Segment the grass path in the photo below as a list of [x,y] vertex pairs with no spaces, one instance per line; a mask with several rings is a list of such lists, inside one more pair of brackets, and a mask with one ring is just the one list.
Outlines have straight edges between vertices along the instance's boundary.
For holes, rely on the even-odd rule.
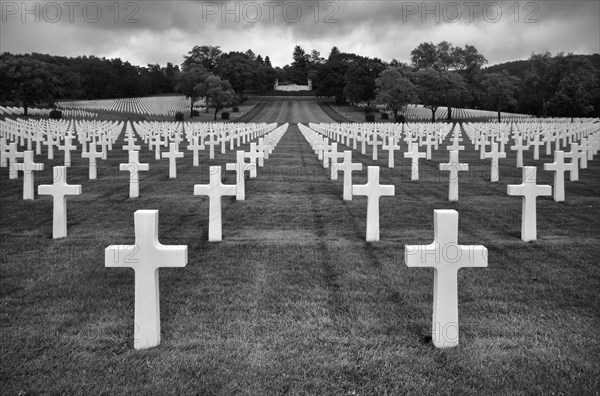
[[[567,202],[560,204],[545,198],[538,199],[538,242],[524,244],[519,239],[520,199],[506,196],[506,184],[520,183],[520,173],[514,171],[514,152],[502,163],[500,184],[489,183],[476,151],[460,156],[473,170],[461,176],[459,203],[447,203],[447,175],[435,171],[448,158],[442,149],[429,161],[421,161],[422,181],[411,183],[409,162],[397,153],[396,169],[386,169],[387,156],[381,152],[378,161],[354,152],[354,162],[381,166],[381,183],[396,185],[396,197],[381,199],[381,243],[365,243],[366,198],[343,202],[341,181],[331,181],[295,125],[291,125],[256,179],[247,179],[246,201],[223,198],[223,243],[207,243],[208,199],[192,195],[193,185],[208,183],[208,166],[232,162],[236,153],[230,151],[210,162],[206,151],[201,152],[201,168],[194,168],[189,153],[178,164],[178,179],[168,179],[168,160],[154,161],[154,153],[143,148],[139,158],[151,167],[141,175],[139,200],[129,200],[126,173],[116,171],[127,153],[116,148],[102,164],[98,181],[87,181],[86,163],[76,154],[68,182],[83,185],[83,196],[69,198],[69,237],[55,242],[51,238],[51,199],[37,196],[35,201],[21,201],[22,179],[9,181],[7,168],[0,169],[0,316],[1,336],[0,388],[4,394],[66,393],[71,394],[405,394],[594,394],[600,387],[598,327],[600,315],[600,218],[600,165],[597,159],[580,173],[580,182],[567,184]],[[404,245],[428,243],[433,239],[433,209],[452,208],[459,210],[459,243],[484,245],[489,248],[489,269],[465,269],[459,273],[460,347],[450,350],[435,350],[430,341],[433,270],[406,268],[403,262]],[[133,270],[104,268],[104,248],[111,244],[134,244],[133,214],[136,209],[160,209],[159,241],[164,244],[188,244],[190,261],[185,269],[160,269],[162,340],[160,347],[144,351],[133,351]],[[312,104],[277,102],[264,110],[265,120],[300,120],[319,115]],[[52,166],[62,163],[61,152],[54,161],[45,160],[47,170],[36,177],[36,185],[50,183]],[[355,174],[354,184],[366,183],[366,168]],[[539,171],[539,183],[550,183],[552,175]],[[233,183],[233,172],[224,172],[224,183]],[[524,165],[533,163],[527,154]]]

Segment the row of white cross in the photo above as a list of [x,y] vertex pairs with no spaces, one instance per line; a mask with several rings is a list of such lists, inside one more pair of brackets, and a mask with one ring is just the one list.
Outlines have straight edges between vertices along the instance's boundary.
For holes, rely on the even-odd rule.
[[[536,184],[536,167],[524,167],[522,154],[525,148],[518,136],[515,141],[515,146],[510,148],[518,152],[517,165],[523,169],[523,184],[506,186],[508,195],[523,196],[522,227],[521,237],[523,241],[532,241],[537,239],[536,200],[538,196],[552,195],[556,202],[565,201],[565,172],[569,172],[571,181],[577,181],[579,168],[586,169],[588,160],[592,160],[597,153],[600,146],[600,133],[596,128],[573,128],[573,132],[567,135],[569,140],[577,138],[581,139],[581,144],[571,140],[571,151],[566,153],[560,150],[554,151],[554,162],[544,164],[544,170],[554,172],[554,194],[551,186],[540,186]],[[388,168],[393,168],[394,160],[394,150],[400,149],[396,142],[402,139],[402,130],[389,133],[380,142],[378,132],[355,128],[348,132],[330,124],[309,124],[313,129],[300,125],[302,131],[326,168],[331,159],[331,180],[337,179],[337,170],[344,171],[344,200],[351,200],[352,192],[352,171],[362,169],[362,164],[351,164],[352,151],[346,151],[342,154],[337,152],[337,142],[329,143],[329,137],[356,146],[357,141],[362,141],[364,154],[364,142],[368,140],[373,147],[373,159],[376,159],[377,144],[382,143],[384,149],[389,150]],[[449,172],[449,201],[457,201],[459,196],[458,172],[468,171],[468,164],[459,163],[459,152],[466,147],[460,144],[462,137],[455,131],[452,138],[452,144],[448,146],[450,161],[439,165],[440,170]],[[425,130],[423,144],[427,146],[427,153],[419,152],[420,136],[408,133],[405,138],[409,149],[403,156],[412,160],[411,180],[418,180],[419,167],[418,162],[419,158],[431,158],[431,147],[446,135],[442,129],[431,133]],[[379,185],[379,167],[369,167],[369,185],[373,188],[378,186],[382,189],[368,201],[367,222],[367,240],[379,240],[377,208],[379,195],[394,195],[388,191]],[[494,135],[490,135],[492,142],[487,142],[491,147],[490,153],[484,150],[487,139],[484,134],[478,137],[471,131],[470,140],[481,153],[480,158],[488,158],[492,159],[491,182],[499,181],[499,169],[498,160],[506,157],[506,153],[498,151],[498,144],[501,148],[508,140],[504,134],[499,138],[499,142],[494,142]],[[557,142],[565,137],[556,136],[552,139]],[[343,156],[344,162],[338,164],[337,159]],[[534,135],[533,141],[539,141],[538,135]],[[572,162],[565,162],[565,158],[570,158]],[[361,185],[358,191],[362,191]]]
[[[158,238],[158,210],[139,210],[134,213],[135,233],[135,245],[111,245],[105,249],[105,267],[129,267],[135,270],[135,298],[134,321],[137,326],[134,345],[135,349],[141,349],[153,347],[160,343],[160,325],[159,280],[158,269],[162,267],[185,267],[188,261],[188,255],[187,246],[166,246],[159,243]],[[194,185],[194,195],[205,195],[209,197],[209,241],[220,241],[222,236],[221,215],[221,197],[226,196],[235,196],[239,200],[244,200],[244,173],[252,168],[256,171],[256,165],[245,163],[245,156],[243,151],[236,151],[236,163],[227,164],[227,170],[237,171],[236,185],[222,185],[220,166],[210,166],[210,183],[206,185]],[[268,158],[269,153],[273,150],[289,126],[285,124],[277,128],[264,138],[265,151],[255,154],[255,158]]]
[[[459,341],[457,274],[459,269],[465,267],[487,267],[487,249],[482,246],[466,246],[458,244],[458,213],[454,210],[434,210],[434,242],[428,245],[405,245],[405,264],[410,267],[434,267],[434,297],[432,323],[432,339],[435,347],[442,348],[457,346]],[[379,185],[379,166],[368,166],[368,182],[364,185],[351,185],[351,171],[362,169],[362,164],[351,164],[351,151],[344,151],[344,162],[339,165],[338,169],[344,171],[344,199],[351,199],[352,195],[367,196],[366,241],[379,241],[379,197],[384,196],[392,196],[396,193],[394,185]],[[326,162],[332,161],[331,167],[333,170],[336,155],[324,151],[324,137],[306,126],[300,126],[301,131],[317,155],[323,157]],[[337,143],[331,143],[331,149],[337,151]],[[432,254],[433,258],[427,256]],[[351,189],[351,194],[347,194]]]

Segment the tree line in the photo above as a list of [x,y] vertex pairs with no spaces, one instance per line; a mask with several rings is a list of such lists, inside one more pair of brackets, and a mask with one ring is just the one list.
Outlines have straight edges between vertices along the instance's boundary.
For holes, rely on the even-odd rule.
[[92,56],[71,58],[40,54],[16,55],[6,53],[0,54],[0,103],[19,102],[25,107],[32,103],[46,102],[50,104],[59,99],[104,99],[181,93],[190,99],[191,106],[198,98],[204,98],[218,112],[221,108],[245,101],[248,94],[260,94],[272,91],[276,78],[282,83],[304,84],[311,78],[316,97],[333,97],[336,103],[360,104],[369,107],[375,104],[382,104],[397,117],[408,103],[419,103],[431,110],[433,121],[438,107],[448,107],[447,117],[452,120],[452,107],[462,107],[523,113],[538,116],[600,116],[600,90],[599,85],[600,55],[551,54],[547,52],[532,55],[527,61],[510,62],[485,68],[488,60],[472,45],[461,47],[443,41],[437,44],[426,42],[419,44],[410,54],[410,64],[394,60],[389,62],[340,51],[335,45],[325,59],[316,49],[308,52],[298,45],[292,51],[292,63],[283,67],[273,67],[268,56],[257,55],[252,50],[224,52],[217,46],[194,46],[185,56],[182,64],[136,66],[120,59],[108,59]]

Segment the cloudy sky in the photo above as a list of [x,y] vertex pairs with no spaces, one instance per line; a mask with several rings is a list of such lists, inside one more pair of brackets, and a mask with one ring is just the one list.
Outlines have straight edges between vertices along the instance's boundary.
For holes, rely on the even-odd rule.
[[438,43],[444,39],[457,46],[474,45],[493,64],[528,58],[532,52],[538,53],[543,51],[588,54],[600,52],[600,1],[448,1],[436,2],[339,0],[329,1],[183,1],[179,0],[95,1],[0,1],[0,51],[15,53],[39,52],[66,56],[93,55],[110,58],[118,57],[137,65],[174,63],[181,64],[184,55],[196,45],[219,45],[224,52],[252,50],[257,54],[270,57],[275,67],[291,63],[294,45],[301,45],[308,54],[314,48],[326,57],[334,45],[341,50],[389,61],[394,58],[408,63],[411,51],[422,42]]

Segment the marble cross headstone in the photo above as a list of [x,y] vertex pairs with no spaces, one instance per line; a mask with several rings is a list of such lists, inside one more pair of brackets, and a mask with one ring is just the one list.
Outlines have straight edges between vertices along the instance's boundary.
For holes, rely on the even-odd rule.
[[38,185],[38,195],[53,195],[53,239],[63,238],[67,236],[67,215],[66,196],[71,195],[79,195],[82,193],[82,189],[81,185],[71,185],[67,184],[67,171],[68,167],[64,166],[55,166],[53,169],[53,185]]
[[71,166],[71,151],[76,149],[77,147],[76,146],[72,144],[72,137],[66,135],[64,145],[59,145],[58,148],[64,152],[64,166],[69,167]]
[[458,245],[458,212],[454,210],[434,210],[434,240],[432,244],[426,245],[412,245],[405,246],[405,264],[409,267],[434,267],[434,281],[432,327],[432,338],[434,345],[438,348],[456,347],[459,343],[458,296],[457,276],[459,268],[468,267],[487,267],[488,263],[487,249],[480,245]]
[[539,196],[548,196],[552,194],[552,187],[548,185],[536,185],[536,178],[537,168],[534,166],[523,166],[522,184],[518,185],[507,185],[507,194],[513,196],[522,196],[522,204],[521,239],[524,241],[534,241],[537,237],[537,215],[536,198]]
[[347,201],[352,200],[352,172],[362,170],[362,163],[352,163],[352,150],[347,150],[343,152],[344,157],[344,161],[341,163],[337,163],[337,169],[344,172],[343,187],[343,200]]
[[439,164],[440,171],[450,171],[449,180],[449,201],[458,201],[459,194],[458,183],[458,171],[468,171],[468,164],[463,164],[459,163],[459,151],[457,150],[450,151],[450,156],[449,163]]
[[250,158],[250,164],[251,164],[255,165],[251,167],[250,172],[250,178],[256,178],[257,176],[257,166],[256,166],[258,157],[259,158],[264,157],[264,153],[259,150],[257,150],[256,143],[251,143],[250,146],[249,152],[244,154],[246,158]]
[[139,151],[129,151],[128,154],[129,156],[128,163],[120,164],[118,168],[122,171],[130,171],[129,186],[130,184],[129,194],[130,198],[139,198],[139,171],[149,171],[149,164],[143,164],[139,162]]
[[564,152],[559,150],[554,152],[554,162],[544,164],[544,170],[549,171],[555,171],[554,176],[553,197],[554,201],[559,202],[563,202],[565,199],[565,183],[564,172],[572,172],[572,169],[575,168],[576,164],[572,162],[567,164],[564,160]]
[[492,158],[491,167],[491,175],[490,182],[497,182],[499,179],[499,158],[506,158],[506,153],[498,151],[498,144],[495,142],[491,142],[491,152],[484,152],[484,159]]
[[388,168],[394,168],[395,162],[394,154],[394,150],[399,150],[400,146],[396,144],[395,139],[393,136],[388,138],[388,144],[383,146],[382,149],[388,151]]
[[18,152],[17,142],[13,142],[8,144],[8,150],[5,154],[6,159],[8,159],[9,169],[9,179],[16,179],[18,178],[17,159],[24,157],[24,152]]
[[239,149],[236,153],[236,163],[226,163],[226,170],[235,171],[236,173],[236,200],[245,200],[245,172],[250,171],[252,167],[256,167],[256,165],[246,163],[245,158],[244,151]]
[[105,267],[129,267],[135,270],[135,311],[134,315],[135,329],[134,349],[143,349],[153,347],[160,344],[159,268],[164,267],[185,267],[188,261],[188,251],[186,245],[162,245],[158,240],[158,210],[137,210],[134,215],[135,225],[135,245],[111,245],[105,249]]
[[24,152],[24,159],[23,163],[19,163],[15,164],[16,169],[23,172],[24,176],[23,183],[23,200],[34,200],[34,180],[33,171],[40,171],[44,169],[44,163],[34,163],[34,152],[30,150]]
[[176,178],[177,174],[176,159],[184,157],[184,153],[179,151],[176,143],[170,143],[170,148],[169,152],[162,153],[162,158],[169,158],[169,178]]
[[192,150],[193,154],[193,166],[195,167],[199,166],[199,150],[203,149],[203,147],[198,144],[198,137],[196,137],[198,136],[192,137],[191,142],[187,147],[188,150]]
[[379,198],[382,196],[394,196],[395,192],[395,185],[380,185],[379,182],[380,168],[377,166],[368,166],[368,182],[364,185],[353,185],[352,187],[353,195],[367,196],[367,207],[366,230],[366,241],[379,241],[380,232],[379,221]]
[[332,143],[331,147],[331,151],[328,153],[328,157],[331,161],[330,174],[330,179],[333,180],[337,180],[338,178],[338,172],[339,168],[338,166],[338,162],[337,162],[339,158],[343,158],[344,154],[339,152],[338,151],[337,143]]
[[96,152],[96,143],[91,143],[88,152],[82,152],[82,158],[89,158],[89,179],[92,180],[97,179],[97,164],[96,159],[101,158],[102,156],[102,152]]
[[512,145],[510,149],[514,151],[517,151],[516,164],[517,167],[523,167],[523,151],[527,150],[529,148],[529,144],[524,145],[521,138],[519,137],[515,137],[515,142],[513,146]]
[[223,185],[221,181],[221,166],[210,166],[210,181],[209,185],[194,185],[194,195],[207,195],[209,198],[209,231],[208,240],[213,242],[222,240],[222,221],[221,198],[223,196],[236,196],[237,185]]
[[411,158],[411,180],[416,181],[414,180],[419,180],[419,158],[426,158],[426,152],[419,152],[419,144],[413,144],[411,151],[404,153],[404,158]]

